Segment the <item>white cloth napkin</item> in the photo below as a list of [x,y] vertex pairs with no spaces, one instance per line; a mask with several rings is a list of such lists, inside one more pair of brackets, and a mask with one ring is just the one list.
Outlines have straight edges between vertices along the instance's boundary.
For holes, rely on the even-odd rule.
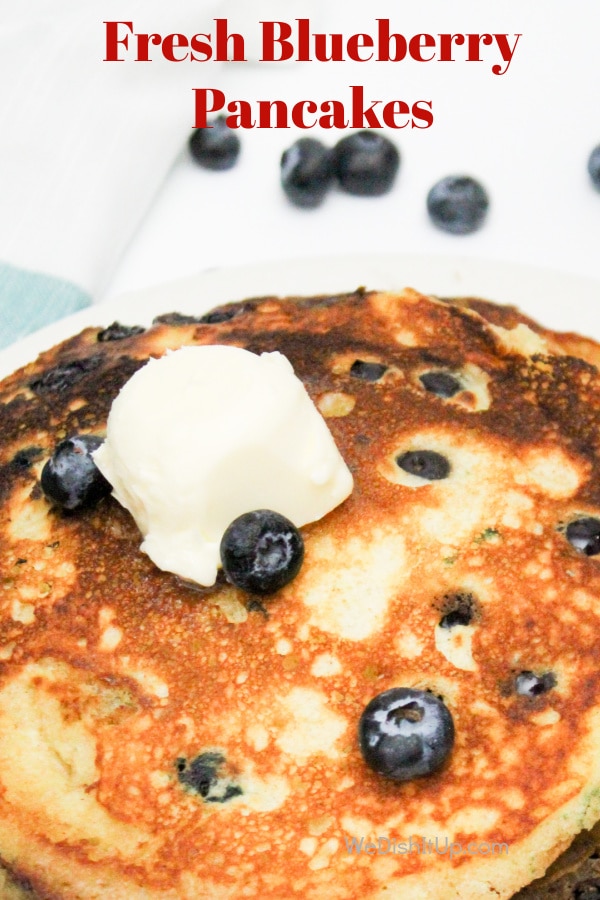
[[221,5],[217,2],[142,0],[28,0],[22,3],[0,0],[0,285],[0,346],[4,346],[46,323],[88,304],[100,293],[193,128],[193,105],[190,83],[213,64],[118,62],[105,62],[105,21],[133,21],[136,31],[193,33],[205,30]]

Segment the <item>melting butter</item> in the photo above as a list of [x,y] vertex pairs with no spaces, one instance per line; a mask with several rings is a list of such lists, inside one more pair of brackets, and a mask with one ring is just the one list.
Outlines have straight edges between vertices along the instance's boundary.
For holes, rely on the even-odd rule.
[[271,509],[287,517],[298,527],[323,517],[351,494],[353,479],[335,444],[333,436],[286,357],[277,352],[258,355],[234,346],[213,345],[183,348],[149,361],[128,381],[114,401],[108,419],[106,440],[94,455],[95,462],[112,486],[114,496],[133,516],[144,538],[141,547],[158,567],[205,586],[214,584],[220,563],[219,546],[225,529],[239,515],[257,509]]

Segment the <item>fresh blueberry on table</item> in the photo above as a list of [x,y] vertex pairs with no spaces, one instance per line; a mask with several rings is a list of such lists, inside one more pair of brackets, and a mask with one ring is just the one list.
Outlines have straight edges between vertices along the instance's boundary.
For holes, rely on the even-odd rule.
[[304,558],[304,544],[300,532],[292,522],[277,512],[263,509],[245,513],[234,520],[225,531],[220,546],[221,562],[227,579],[235,586],[250,593],[261,595],[274,593],[290,582],[298,573]]
[[452,234],[463,235],[474,232],[481,227],[485,219],[489,206],[489,199],[486,191],[482,185],[470,176],[447,176],[436,183],[429,192],[427,198],[427,209],[432,222],[439,228]]
[[73,436],[62,441],[57,445],[52,456],[45,464],[41,474],[41,488],[48,499],[65,510],[72,511],[93,506],[111,492],[111,486],[95,464],[92,455],[103,441],[99,436],[84,434]]
[[592,181],[597,190],[600,190],[600,144],[592,150],[588,160],[588,171]]
[[359,131],[342,138],[333,149],[333,166],[340,188],[350,194],[361,196],[377,196],[385,194],[392,188],[400,163],[400,155],[395,145],[386,137],[373,131]]
[[241,146],[239,138],[226,124],[225,117],[221,116],[211,121],[207,127],[195,129],[190,136],[189,143],[190,152],[195,161],[204,167],[216,171],[222,171],[227,170],[234,166],[238,158]]
[[440,769],[448,758],[453,748],[455,731],[452,715],[443,701],[430,692],[416,689],[397,687],[383,692],[371,700],[362,713],[359,725],[359,740],[361,752],[367,765],[379,774],[396,781],[405,781],[430,775]]
[[314,138],[306,137],[298,140],[285,150],[281,158],[281,183],[286,196],[294,205],[305,208],[315,208],[322,203],[332,184],[333,178],[332,159],[331,150]]

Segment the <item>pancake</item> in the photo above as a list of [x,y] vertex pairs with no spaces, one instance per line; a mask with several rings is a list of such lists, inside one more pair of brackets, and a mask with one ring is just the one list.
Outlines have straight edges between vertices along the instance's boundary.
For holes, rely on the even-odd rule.
[[[592,340],[552,333],[513,310],[473,299],[439,300],[408,290],[399,295],[361,291],[333,297],[254,299],[222,307],[198,319],[167,313],[150,328],[90,328],[47,352],[0,384],[0,857],[6,869],[2,896],[72,900],[176,900],[260,898],[264,900],[461,900],[511,897],[528,884],[529,898],[553,896],[581,865],[583,887],[595,879],[594,836],[572,840],[600,820],[600,673],[598,643],[600,557],[572,544],[573,523],[600,518],[600,350]],[[129,514],[110,496],[88,511],[60,512],[40,491],[40,470],[61,439],[78,433],[104,434],[110,405],[124,383],[148,358],[185,345],[215,343],[286,354],[325,419],[355,480],[352,495],[324,518],[302,528],[306,556],[297,578],[265,600],[249,596],[220,577],[213,588],[197,589],[156,568],[140,548],[140,535]],[[397,686],[429,692],[452,713],[455,742],[447,761],[431,775],[400,782],[375,773],[364,761],[357,736],[362,711],[374,697]],[[443,476],[422,477],[398,465],[406,454],[427,452],[446,462]],[[558,880],[549,866],[570,847]]]

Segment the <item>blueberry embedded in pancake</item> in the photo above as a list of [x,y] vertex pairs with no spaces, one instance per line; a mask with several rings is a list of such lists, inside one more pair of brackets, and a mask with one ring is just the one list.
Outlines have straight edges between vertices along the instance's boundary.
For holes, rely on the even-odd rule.
[[[399,295],[359,292],[338,297],[253,299],[195,319],[167,316],[149,329],[87,329],[4,381],[0,390],[0,858],[33,896],[60,898],[310,898],[507,898],[538,877],[580,832],[600,818],[600,679],[597,646],[600,582],[597,523],[600,519],[600,387],[594,343],[552,334],[516,313],[485,303],[438,301],[409,290]],[[109,495],[79,509],[65,509],[44,494],[41,473],[60,444],[82,434],[103,439],[110,405],[121,387],[148,358],[185,345],[217,343],[285,354],[322,413],[355,480],[352,495],[324,518],[300,529],[305,555],[293,578],[260,598],[220,576],[214,587],[196,590],[156,567],[139,549],[140,535],[130,515]],[[433,698],[432,722],[449,721],[435,767],[400,781],[372,768],[362,753],[358,725],[370,703],[390,695]],[[393,744],[389,759],[405,772],[426,754],[430,706],[386,710],[380,727],[408,734],[409,743]],[[384,837],[383,848],[413,840],[413,852],[353,852]],[[416,852],[417,839],[462,846],[462,853]]]

